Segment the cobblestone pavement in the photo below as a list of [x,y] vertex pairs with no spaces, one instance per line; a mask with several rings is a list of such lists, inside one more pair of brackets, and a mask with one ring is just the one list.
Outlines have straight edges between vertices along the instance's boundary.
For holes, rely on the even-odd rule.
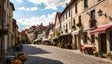
[[89,56],[87,55],[74,52],[71,52],[75,50],[70,51],[72,50],[70,50],[57,48],[58,47],[48,46],[42,45],[38,45],[26,44],[28,45],[23,45],[24,47],[23,52],[28,56],[28,60],[24,63],[27,64],[112,64],[112,63],[111,63],[104,59],[102,59],[95,57]]

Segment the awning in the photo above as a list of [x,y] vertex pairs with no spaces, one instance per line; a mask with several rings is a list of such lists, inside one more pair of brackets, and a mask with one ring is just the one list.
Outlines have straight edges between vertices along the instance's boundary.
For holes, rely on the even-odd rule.
[[72,33],[66,33],[61,35],[60,36],[72,35],[70,34]]
[[35,41],[39,41],[41,39],[35,39],[37,40],[33,40]]
[[107,25],[105,26],[99,27],[95,29],[90,32],[90,35],[99,34],[106,33],[106,29],[112,26],[112,23],[111,25]]
[[42,41],[49,41],[49,39],[42,39]]
[[79,34],[79,31],[82,29],[78,29],[74,31],[73,30],[72,35]]
[[59,36],[55,37],[51,38],[53,39],[59,39]]

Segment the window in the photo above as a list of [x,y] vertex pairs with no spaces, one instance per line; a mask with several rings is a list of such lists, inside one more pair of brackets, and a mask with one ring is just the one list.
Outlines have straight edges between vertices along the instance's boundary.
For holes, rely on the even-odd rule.
[[87,43],[87,33],[85,33],[83,39],[84,43]]
[[3,13],[4,11],[3,16],[3,20],[5,24],[6,22],[6,11],[4,9]]
[[94,10],[92,11],[91,12],[91,17],[89,18],[94,19],[95,19],[95,10]]
[[71,15],[71,10],[69,8],[69,18]]
[[75,26],[75,18],[73,21],[73,25]]
[[88,6],[88,0],[84,0],[84,8],[87,8]]
[[75,13],[79,12],[77,10],[77,2],[75,5]]
[[9,5],[9,0],[7,0],[7,8]]
[[67,11],[66,13],[66,20],[67,18]]
[[93,10],[92,12],[91,10],[90,22],[90,28],[97,26],[96,25],[95,14],[95,10]]
[[69,29],[71,29],[71,23],[69,21]]
[[79,23],[81,23],[81,16],[79,16]]
[[64,20],[64,14],[63,16],[63,22]]
[[94,35],[91,35],[91,43],[95,43],[95,40]]

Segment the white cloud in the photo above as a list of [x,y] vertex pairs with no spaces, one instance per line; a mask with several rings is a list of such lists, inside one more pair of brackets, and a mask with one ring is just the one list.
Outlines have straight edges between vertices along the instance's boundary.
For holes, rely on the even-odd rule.
[[69,0],[27,0],[30,2],[34,4],[42,4],[42,3],[46,6],[45,9],[50,9],[57,10],[57,7],[60,6],[64,7],[65,5],[65,3],[69,3],[71,1]]
[[17,19],[17,22],[20,28],[20,30],[25,28],[20,27],[22,26],[21,25],[25,27],[26,28],[30,27],[30,26],[39,24],[43,23],[43,25],[48,25],[50,23],[48,22],[53,22],[54,24],[56,12],[51,13],[53,14],[48,14],[47,16],[43,15],[39,17],[36,17],[24,18]]
[[24,1],[20,0],[16,0],[17,2],[22,3]]
[[21,10],[30,11],[35,11],[39,8],[35,7],[29,8],[21,7],[17,9]]

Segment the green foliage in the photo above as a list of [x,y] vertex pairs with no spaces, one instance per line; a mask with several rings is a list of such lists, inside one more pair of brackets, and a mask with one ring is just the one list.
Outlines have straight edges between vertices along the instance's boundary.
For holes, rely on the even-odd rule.
[[112,53],[110,51],[107,55],[108,57],[112,59]]
[[73,26],[72,25],[72,29],[75,29],[77,27]]
[[61,48],[64,48],[65,42],[64,44],[64,39],[62,39],[60,45]]
[[102,52],[98,52],[98,55],[103,55],[103,53]]
[[25,55],[23,54],[25,53],[21,52],[17,54],[18,57],[22,55]]
[[57,30],[55,34],[57,36],[59,36],[60,34]]
[[82,23],[77,23],[76,25],[79,27],[83,26],[82,25]]

